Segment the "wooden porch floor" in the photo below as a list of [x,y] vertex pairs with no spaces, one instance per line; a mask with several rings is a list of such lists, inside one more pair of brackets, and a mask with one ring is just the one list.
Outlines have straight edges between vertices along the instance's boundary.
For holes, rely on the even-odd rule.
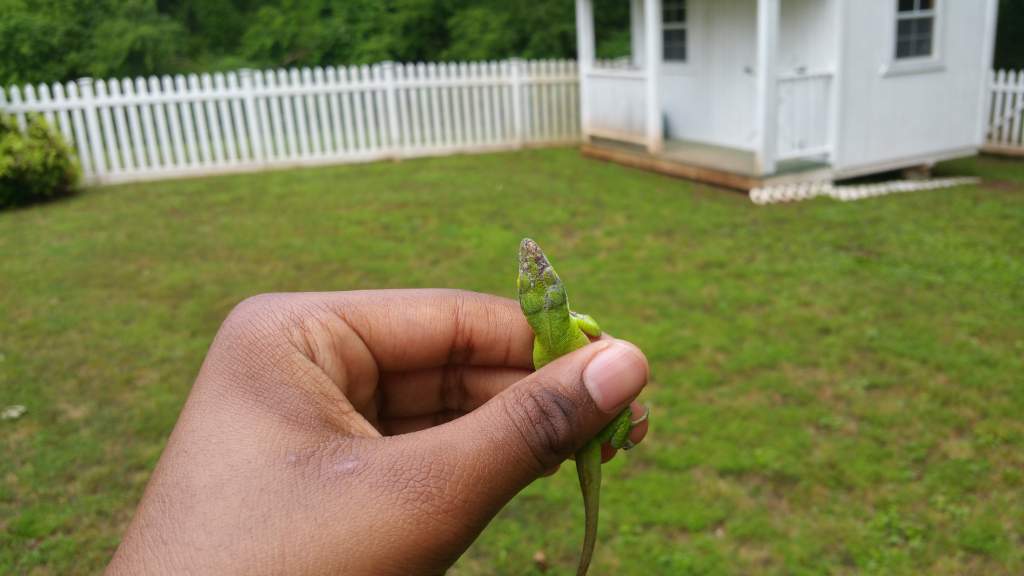
[[593,138],[582,146],[582,153],[586,156],[679,177],[745,191],[764,186],[800,182],[831,180],[832,173],[829,164],[822,162],[794,160],[779,163],[775,174],[765,177],[757,175],[755,154],[750,151],[690,141],[670,140],[665,142],[664,150],[660,154],[652,155],[639,145],[608,139]]

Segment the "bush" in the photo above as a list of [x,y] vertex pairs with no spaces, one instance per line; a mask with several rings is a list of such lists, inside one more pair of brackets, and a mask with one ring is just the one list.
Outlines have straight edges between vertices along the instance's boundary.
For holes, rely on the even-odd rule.
[[13,117],[0,114],[0,209],[37,202],[68,194],[74,191],[80,179],[80,173],[71,151],[59,133],[49,127],[42,117],[32,117],[25,132],[20,130]]

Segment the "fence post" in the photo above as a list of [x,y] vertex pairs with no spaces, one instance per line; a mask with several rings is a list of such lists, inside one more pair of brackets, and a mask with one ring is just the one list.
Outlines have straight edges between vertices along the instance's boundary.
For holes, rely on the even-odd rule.
[[97,107],[93,90],[93,78],[83,77],[77,81],[82,99],[84,115],[85,115],[87,136],[92,154],[93,167],[97,176],[101,176],[107,171],[100,131]]
[[511,72],[510,80],[511,84],[512,98],[513,139],[517,147],[523,146],[525,131],[523,125],[522,72],[522,59],[518,58],[510,58]]
[[249,140],[249,145],[253,161],[259,163],[264,160],[262,136],[259,125],[253,80],[253,70],[247,68],[239,71],[244,113]]
[[389,147],[394,154],[400,154],[403,146],[400,140],[398,111],[397,106],[396,86],[394,68],[394,63],[391,61],[386,61],[380,64],[383,72],[385,94],[386,98],[387,122]]

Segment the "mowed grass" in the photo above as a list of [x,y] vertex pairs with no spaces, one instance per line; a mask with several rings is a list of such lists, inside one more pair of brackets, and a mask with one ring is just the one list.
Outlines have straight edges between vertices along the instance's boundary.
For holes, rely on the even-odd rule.
[[[980,174],[983,185],[844,203],[824,200],[756,208],[742,195],[581,158],[573,149],[419,160],[92,189],[72,199],[0,215],[0,404],[26,404],[29,412],[19,420],[0,422],[0,573],[84,574],[102,569],[119,541],[218,325],[237,301],[259,292],[397,287],[454,287],[513,296],[517,241],[528,234],[545,246],[568,284],[575,308],[595,315],[610,332],[638,343],[650,357],[653,381],[644,397],[654,410],[649,441],[606,467],[600,538],[592,574],[1022,574],[1024,562],[1024,163],[981,158],[945,165],[944,174]],[[544,552],[549,573],[572,574],[581,537],[582,509],[571,464],[554,477],[538,481],[507,506],[453,570],[456,575],[540,573],[534,554]]]

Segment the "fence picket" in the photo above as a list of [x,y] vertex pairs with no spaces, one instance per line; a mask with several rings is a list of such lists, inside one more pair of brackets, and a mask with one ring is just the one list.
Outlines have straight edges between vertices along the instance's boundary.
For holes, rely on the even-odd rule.
[[[19,87],[13,85],[10,89],[10,101],[13,107],[18,107],[22,104],[22,100]],[[27,128],[26,115],[22,112],[16,112],[14,115],[19,129],[23,131]]]
[[[1004,132],[1004,144],[1010,144],[1014,142],[1013,136],[1014,128],[1020,116],[1021,95],[1018,89],[1020,78],[1018,78],[1018,72],[1014,70],[1009,73],[1007,77],[1008,91],[1006,102],[1007,111],[1006,114],[1007,121]],[[1024,79],[1024,71],[1020,71],[1020,77]]]
[[149,93],[147,80],[139,76],[135,80],[135,93],[142,99],[139,108],[145,142],[145,147],[148,169],[159,170],[161,166],[161,143],[159,139],[153,116],[153,104],[148,98]]
[[[243,97],[233,98],[228,102],[221,100],[220,105],[224,126],[226,154],[229,163],[240,162],[246,159],[248,149],[245,144],[244,129]],[[226,75],[218,74],[214,77],[215,86],[226,87],[229,92],[240,91],[239,79],[236,73],[232,72]],[[224,108],[230,108],[230,114]]]
[[247,108],[253,110],[253,114],[246,113],[247,120],[246,131],[251,140],[251,161],[261,163],[275,158],[270,142],[270,135],[272,130],[271,119],[272,101],[265,97],[257,97],[258,94],[265,94],[268,86],[273,80],[274,75],[272,71],[261,71],[257,70],[252,73],[251,88],[245,97]]
[[1011,110],[1010,117],[1010,128],[1009,145],[1024,146],[1021,137],[1022,124],[1024,124],[1024,69],[1017,72],[1016,82],[1011,84],[1012,90],[1015,96],[1015,104]]
[[553,120],[552,101],[553,97],[552,90],[553,85],[547,81],[548,77],[552,76],[552,60],[544,60],[542,63],[542,74],[544,81],[542,85],[543,101],[543,110],[544,114],[542,123],[544,128],[543,138],[550,138],[554,135],[553,126]]
[[418,147],[422,145],[422,132],[420,124],[419,97],[419,91],[416,86],[418,77],[416,64],[406,64],[406,75],[407,79],[405,92],[409,103],[409,117],[410,131],[408,142],[411,147]]
[[[86,133],[84,116],[85,117],[86,105],[80,108],[72,109],[71,114],[71,118],[74,129],[74,145],[78,151],[80,163],[84,176],[89,177],[97,174],[93,165],[92,150],[90,144],[90,139]],[[82,99],[84,104],[84,95],[80,95],[78,84],[70,81],[67,86],[68,99],[72,101]]]
[[362,70],[358,67],[354,66],[350,68],[350,76],[353,80],[353,85],[357,89],[353,91],[353,109],[357,147],[358,151],[365,152],[368,148],[365,97],[365,80],[362,75]]
[[264,144],[268,157],[288,158],[288,151],[284,134],[284,125],[282,117],[283,104],[280,96],[272,94],[277,86],[277,74],[272,71],[256,71],[254,76],[261,79],[261,86],[266,89],[267,96],[259,99],[262,108],[266,108],[270,128],[265,139]]
[[291,69],[289,77],[290,81],[290,86],[297,89],[289,98],[294,108],[294,124],[296,128],[297,139],[299,144],[299,155],[307,158],[310,154],[310,144],[308,138],[306,104],[305,97],[299,95],[304,84],[304,70],[301,78],[299,69]]
[[450,63],[449,68],[453,82],[451,90],[453,126],[452,145],[461,146],[466,142],[465,133],[465,117],[468,107],[463,87],[464,69],[462,63]]
[[[570,140],[574,131],[573,125],[574,119],[572,112],[572,84],[558,83],[561,94],[561,112],[559,116],[562,120],[562,129],[559,135],[560,140]],[[562,77],[567,77],[574,76],[574,71],[572,68],[572,62],[568,60],[562,60],[561,73]]]
[[479,90],[475,82],[478,76],[477,71],[477,63],[474,62],[470,63],[465,63],[464,75],[471,81],[467,83],[467,95],[469,104],[466,108],[467,116],[467,143],[472,144],[479,144],[483,141],[481,112],[482,107]]
[[360,68],[360,74],[363,82],[366,88],[362,93],[362,102],[364,111],[366,140],[366,147],[368,151],[375,151],[378,147],[378,141],[374,99],[374,80],[372,76],[372,71],[368,65],[362,65]]
[[500,127],[501,140],[504,142],[514,141],[514,135],[511,126],[511,95],[509,82],[511,77],[511,73],[510,62],[506,60],[498,63],[498,68],[497,75],[503,81],[496,89],[498,117]]
[[[168,169],[174,166],[174,156],[173,145],[170,133],[169,114],[168,106],[160,100],[153,100],[149,106],[155,123],[157,142],[157,149],[160,154],[162,168]],[[152,76],[149,80],[148,88],[151,95],[155,98],[163,97],[164,91],[163,84],[159,78]]]
[[212,77],[204,73],[199,78],[200,87],[196,89],[203,93],[205,101],[197,101],[196,106],[203,120],[200,124],[202,134],[201,143],[201,148],[207,161],[214,165],[220,165],[224,163],[223,146],[223,140],[220,124],[220,114],[217,107],[219,100],[214,89]]
[[321,148],[319,140],[318,117],[316,95],[308,91],[314,88],[312,70],[308,68],[302,68],[299,83],[306,95],[297,98],[302,105],[301,120],[304,136],[303,140],[307,142],[306,155],[315,157],[321,155]]
[[996,73],[994,87],[994,99],[992,108],[994,119],[990,133],[990,141],[999,143],[1002,139],[1002,127],[1004,123],[1003,108],[1003,104],[1007,93],[1006,74],[1006,70],[1000,70]]
[[113,101],[118,102],[111,110],[113,117],[115,131],[119,145],[118,148],[122,165],[122,169],[126,171],[134,171],[134,165],[132,143],[128,135],[128,123],[125,110],[126,106],[123,102],[127,101],[122,97],[121,90],[121,83],[115,79],[111,79],[108,83],[108,91]]
[[312,96],[316,104],[316,117],[311,126],[315,130],[314,143],[314,152],[318,155],[325,155],[330,149],[330,125],[327,113],[327,106],[325,92],[323,91],[325,87],[325,80],[324,71],[321,67],[317,67],[312,71],[313,76],[312,85],[317,89],[317,93]]
[[[56,113],[57,118],[57,122],[66,142],[69,146],[74,146],[74,138],[71,126],[69,110],[62,106],[60,110]],[[52,92],[54,103],[63,103],[67,101],[65,94],[63,85],[59,83],[54,83]],[[0,88],[0,101],[2,101],[3,90]]]
[[436,108],[434,111],[436,126],[436,146],[441,149],[450,147],[450,119],[448,85],[448,69],[446,64],[442,62],[434,65],[433,71],[435,86],[434,96],[436,104]]
[[428,121],[430,137],[428,141],[431,148],[438,148],[442,146],[442,137],[440,119],[441,119],[439,97],[438,89],[436,85],[438,77],[437,65],[434,63],[429,63],[425,65],[425,73],[426,79],[429,84],[425,90],[426,98],[429,104],[430,109],[425,108],[425,112],[429,110],[429,115]]
[[343,132],[338,88],[340,84],[336,67],[329,67],[325,69],[326,83],[329,88],[326,96],[330,120],[330,139],[326,139],[325,145],[331,154],[336,156],[341,154],[344,150]]
[[355,139],[355,132],[354,119],[352,111],[354,94],[351,88],[355,80],[350,74],[350,69],[346,67],[338,67],[337,72],[339,79],[345,90],[340,91],[338,95],[341,104],[343,117],[344,131],[345,152],[351,153],[357,150]]
[[285,155],[290,159],[298,159],[299,151],[297,137],[297,130],[295,126],[294,115],[294,107],[291,95],[288,91],[290,87],[287,71],[282,69],[277,71],[276,83],[278,87],[283,89],[278,99],[281,109],[286,150]]
[[1008,144],[1010,140],[1011,127],[1013,116],[1013,103],[1015,94],[1014,87],[1016,83],[1016,71],[1010,71],[1004,75],[1003,82],[1003,99],[1000,114],[1003,120],[1000,124],[1000,133],[999,142],[1003,144]]
[[[39,85],[38,91],[40,104],[41,103],[45,109],[51,101],[49,88],[45,83]],[[43,115],[48,125],[55,129],[57,129],[55,114],[53,110],[48,109],[43,112]]]
[[[484,143],[490,143],[496,140],[495,125],[493,116],[492,99],[493,92],[491,82],[487,81],[484,85],[480,86],[482,105]],[[482,80],[490,80],[491,76],[490,62],[481,62],[479,68]]]
[[[187,166],[187,158],[185,154],[184,143],[182,135],[182,125],[177,103],[173,98],[165,104],[165,109],[171,140],[173,152],[172,166],[176,168],[181,168]],[[161,80],[163,94],[172,96],[176,95],[173,78],[169,76],[163,76]]]
[[[211,164],[212,160],[204,102],[199,98],[184,102],[184,107],[190,111],[190,124],[194,125],[194,131],[195,151],[194,164],[205,165]],[[189,74],[186,79],[188,93],[202,96],[199,78],[196,74]]]
[[[24,93],[24,105],[30,106],[39,103],[35,93],[35,89],[33,85],[29,84],[25,86]],[[26,120],[28,117],[26,113]]]
[[[101,138],[105,145],[107,159],[109,168],[112,173],[116,173],[121,171],[121,165],[119,157],[118,143],[115,137],[114,129],[111,117],[111,106],[107,104],[97,107],[100,120]],[[94,81],[95,93],[98,100],[107,100],[107,83],[103,80]]]
[[124,154],[127,160],[130,156],[133,170],[144,170],[148,168],[145,157],[145,148],[140,124],[133,83],[129,78],[123,78],[120,91],[125,101],[122,111],[126,114],[131,144],[131,150],[126,150]]
[[89,143],[89,149],[92,155],[93,169],[97,175],[102,176],[106,174],[108,165],[104,153],[102,137],[94,87],[93,78],[82,78],[78,82],[85,105],[84,113],[85,125],[87,131],[86,138]]
[[[182,140],[185,151],[183,166],[193,167],[198,165],[198,148],[195,136],[195,126],[190,101],[186,99],[177,99],[176,103],[172,105],[178,115],[182,133]],[[186,95],[188,91],[185,78],[181,75],[174,76],[174,90],[177,95]]]
[[372,93],[372,97],[374,104],[375,131],[377,144],[379,150],[384,151],[388,150],[391,146],[389,138],[390,128],[390,123],[388,117],[388,105],[386,101],[384,73],[381,65],[377,64],[370,68],[375,87]]

